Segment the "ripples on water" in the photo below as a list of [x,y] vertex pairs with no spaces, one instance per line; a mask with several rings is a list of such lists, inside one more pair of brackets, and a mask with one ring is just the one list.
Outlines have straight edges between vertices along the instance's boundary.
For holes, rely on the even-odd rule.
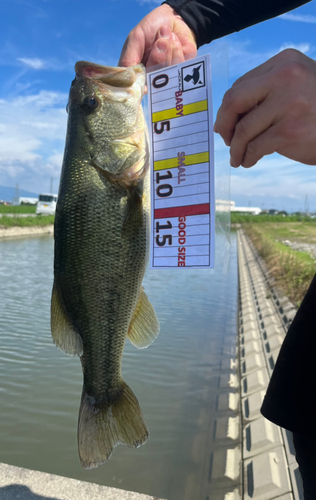
[[123,376],[138,397],[151,435],[147,444],[136,451],[119,445],[108,463],[96,470],[84,471],[80,468],[76,440],[77,417],[82,385],[82,375],[79,359],[66,356],[53,345],[50,334],[50,299],[53,277],[53,239],[48,237],[0,241],[0,282],[1,286],[0,317],[0,462],[154,495],[172,500],[205,498],[201,486],[207,475],[209,458],[205,447],[213,428],[219,375],[223,356],[229,359],[234,349],[236,330],[237,284],[235,237],[233,237],[231,271],[226,277],[218,273],[212,275],[206,271],[147,271],[143,285],[155,308],[161,324],[161,332],[156,342],[147,349],[138,351],[127,341],[123,359]]

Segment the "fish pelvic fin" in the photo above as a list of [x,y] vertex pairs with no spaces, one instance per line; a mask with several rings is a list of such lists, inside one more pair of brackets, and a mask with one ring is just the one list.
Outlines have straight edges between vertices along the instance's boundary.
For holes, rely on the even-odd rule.
[[147,296],[143,289],[141,290],[139,298],[127,335],[132,344],[139,349],[145,348],[152,344],[158,336],[160,329],[159,322],[156,313]]
[[111,456],[115,448],[119,443],[131,447],[138,448],[147,441],[149,434],[137,399],[130,387],[122,380],[121,386],[121,390],[115,401],[100,408],[96,407],[94,398],[90,397],[86,392],[84,386],[79,413],[78,428],[78,446],[79,456],[81,464],[84,469],[93,469],[105,463]]
[[51,331],[53,340],[57,347],[67,354],[75,356],[75,355],[80,356],[83,354],[83,347],[82,340],[78,332],[74,328],[67,314],[57,282],[54,280],[51,303]]

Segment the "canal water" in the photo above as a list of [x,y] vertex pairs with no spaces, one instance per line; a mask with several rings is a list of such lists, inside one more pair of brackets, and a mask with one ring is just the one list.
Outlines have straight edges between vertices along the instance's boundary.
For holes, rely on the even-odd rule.
[[79,359],[67,356],[55,347],[50,336],[50,298],[53,276],[53,237],[28,238],[0,241],[0,462],[129,490],[145,493],[170,500],[205,499],[204,485],[209,475],[209,438],[213,431],[220,375],[234,353],[236,336],[237,284],[236,240],[233,233],[231,240],[231,266],[227,275],[200,270],[176,271],[147,271],[144,282],[145,290],[154,306],[161,323],[161,333],[155,343],[147,349],[138,351],[127,340],[123,360],[123,376],[139,399],[150,433],[150,438],[146,445],[137,450],[119,446],[108,463],[96,470],[82,471],[78,458],[76,438],[77,420],[82,384],[82,374]]

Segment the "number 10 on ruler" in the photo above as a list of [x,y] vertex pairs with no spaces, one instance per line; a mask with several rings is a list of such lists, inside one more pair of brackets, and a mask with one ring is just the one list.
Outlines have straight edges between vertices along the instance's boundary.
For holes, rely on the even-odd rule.
[[213,140],[210,61],[209,56],[203,56],[168,68],[162,69],[148,74],[149,127],[151,146],[151,268],[172,268],[177,267],[208,268],[214,266],[214,223],[215,217],[214,184]]

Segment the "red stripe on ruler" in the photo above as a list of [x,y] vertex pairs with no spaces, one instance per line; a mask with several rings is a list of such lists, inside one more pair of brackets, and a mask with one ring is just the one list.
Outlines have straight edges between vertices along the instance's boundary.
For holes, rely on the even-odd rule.
[[167,218],[178,217],[198,215],[209,214],[210,212],[210,206],[209,202],[204,204],[195,205],[187,206],[173,207],[169,208],[157,209],[154,210],[154,218],[156,219]]

